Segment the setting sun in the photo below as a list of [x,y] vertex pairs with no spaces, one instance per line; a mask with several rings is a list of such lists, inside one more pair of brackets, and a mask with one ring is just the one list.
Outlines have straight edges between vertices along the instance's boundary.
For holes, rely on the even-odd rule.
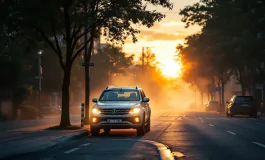
[[182,67],[181,62],[176,62],[172,59],[169,59],[161,61],[162,65],[161,64],[161,68],[163,75],[169,78],[176,78],[181,76],[181,69]]

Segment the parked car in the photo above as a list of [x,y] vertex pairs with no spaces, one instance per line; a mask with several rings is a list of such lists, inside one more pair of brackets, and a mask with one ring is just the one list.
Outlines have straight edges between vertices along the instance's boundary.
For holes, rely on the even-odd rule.
[[205,110],[208,111],[218,111],[218,110],[220,106],[218,102],[219,101],[209,101],[206,105]]
[[233,117],[235,115],[249,115],[251,117],[257,117],[257,106],[254,100],[253,96],[240,96],[234,95],[228,103],[227,101],[226,115],[228,117]]
[[91,117],[90,122],[90,129],[93,136],[99,134],[100,129],[104,129],[104,132],[108,133],[112,129],[128,129],[132,128],[137,130],[137,135],[144,135],[145,133],[150,131],[151,115],[151,108],[149,105],[149,99],[141,88],[137,87],[107,87],[102,93],[99,99],[93,98],[92,102],[96,103],[92,109]]

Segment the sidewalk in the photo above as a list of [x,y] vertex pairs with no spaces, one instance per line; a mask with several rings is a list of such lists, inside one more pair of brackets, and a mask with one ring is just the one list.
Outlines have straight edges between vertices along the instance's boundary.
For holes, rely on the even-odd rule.
[[[45,125],[54,124],[58,125],[60,121],[60,115],[55,115],[57,116],[44,116],[44,118],[37,120],[12,120],[0,122],[0,132],[3,131],[16,129],[20,128],[24,128],[37,126],[41,126]],[[71,122],[74,123],[81,123],[80,121],[81,117],[78,115],[71,115]]]
[[[75,138],[82,135],[88,134],[88,126],[84,127],[83,129],[77,130],[47,130],[47,128],[56,125],[58,125],[58,123],[54,123],[56,124],[51,124],[39,126],[24,128],[16,129],[12,130],[0,131],[0,159],[15,155],[24,154],[26,153],[39,151],[54,146],[67,140]],[[75,125],[80,125],[76,123],[76,124],[72,123]]]

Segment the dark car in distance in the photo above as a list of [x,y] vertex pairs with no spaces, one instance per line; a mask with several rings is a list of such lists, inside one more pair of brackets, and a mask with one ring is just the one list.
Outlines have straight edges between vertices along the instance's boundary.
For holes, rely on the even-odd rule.
[[233,117],[235,115],[248,115],[250,117],[257,117],[257,106],[254,100],[253,96],[240,96],[234,95],[228,103],[227,101],[226,115],[228,117]]

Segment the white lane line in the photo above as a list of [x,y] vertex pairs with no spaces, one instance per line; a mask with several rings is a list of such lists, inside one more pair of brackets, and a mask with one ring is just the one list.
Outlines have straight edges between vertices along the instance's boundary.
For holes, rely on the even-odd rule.
[[90,145],[92,143],[85,143],[87,144],[82,144],[81,147],[84,147]]
[[211,124],[210,124],[209,125],[213,127],[215,126]]
[[230,131],[226,131],[229,133],[233,135],[236,135],[236,133]]
[[202,123],[205,123],[203,122],[205,121],[201,120]]
[[72,149],[71,149],[63,153],[67,154],[71,153],[81,148],[74,148]]
[[261,147],[265,148],[265,145],[258,142],[251,142]]
[[202,119],[200,116],[199,119]]
[[217,118],[213,118],[211,119],[215,119]]

